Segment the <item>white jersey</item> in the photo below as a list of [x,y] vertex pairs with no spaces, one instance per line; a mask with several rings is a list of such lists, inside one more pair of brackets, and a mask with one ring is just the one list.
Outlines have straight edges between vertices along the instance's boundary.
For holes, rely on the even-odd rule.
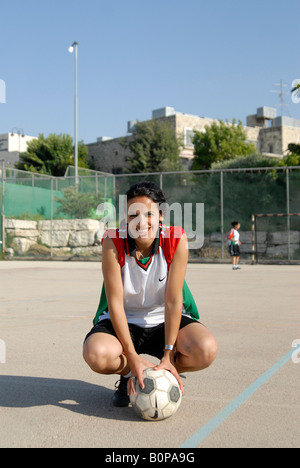
[[[124,291],[124,309],[128,323],[136,325],[145,328],[152,327],[164,323],[165,317],[165,294],[169,268],[181,238],[184,231],[180,228],[160,225],[160,235],[155,239],[153,251],[149,258],[138,260],[136,257],[136,249],[134,240],[130,237],[122,238],[120,234],[123,231],[117,230],[110,230],[104,235],[111,237],[118,251],[118,260],[121,267],[121,272]],[[198,320],[199,316],[197,308],[192,296],[185,282],[184,284],[183,293],[183,314]],[[110,319],[106,296],[103,288],[100,302],[94,324],[105,319]]]
[[141,267],[134,257],[128,256],[125,257],[125,263],[122,269],[122,276],[124,288],[124,307],[128,322],[143,327],[154,326],[164,322],[164,313],[165,291],[168,272],[167,263],[163,255],[162,249],[160,246],[157,255],[154,255],[147,268]]
[[233,229],[230,231],[229,238],[229,245],[239,245],[240,241],[240,234],[238,230]]

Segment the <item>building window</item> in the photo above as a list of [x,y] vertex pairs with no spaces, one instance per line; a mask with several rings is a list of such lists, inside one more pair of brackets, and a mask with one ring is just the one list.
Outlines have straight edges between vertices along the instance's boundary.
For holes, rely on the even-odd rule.
[[190,147],[193,148],[194,146],[193,141],[194,135],[195,137],[195,132],[191,129],[189,128],[185,128],[184,131],[184,144],[186,147]]

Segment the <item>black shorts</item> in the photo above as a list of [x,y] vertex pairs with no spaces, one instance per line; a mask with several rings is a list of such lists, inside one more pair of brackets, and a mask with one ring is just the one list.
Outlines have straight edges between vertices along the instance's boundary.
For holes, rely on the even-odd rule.
[[234,245],[230,245],[229,248],[229,252],[232,257],[239,256],[240,256],[240,249],[239,245],[235,244]]
[[[132,340],[137,354],[147,354],[161,359],[164,355],[165,339],[165,327],[163,322],[162,324],[149,328],[142,328],[132,324],[128,324]],[[105,319],[95,325],[87,335],[85,341],[92,335],[96,333],[105,333],[117,337],[113,327],[112,323],[109,319]],[[180,327],[181,329],[192,323],[201,323],[186,316],[182,316]]]

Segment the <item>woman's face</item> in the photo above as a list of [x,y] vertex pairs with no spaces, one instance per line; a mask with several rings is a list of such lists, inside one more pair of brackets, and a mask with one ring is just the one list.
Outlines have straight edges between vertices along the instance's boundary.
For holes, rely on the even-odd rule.
[[157,204],[149,198],[145,196],[142,196],[131,199],[127,204],[127,221],[130,233],[133,238],[141,244],[147,245],[155,239],[158,230],[159,224],[162,219]]

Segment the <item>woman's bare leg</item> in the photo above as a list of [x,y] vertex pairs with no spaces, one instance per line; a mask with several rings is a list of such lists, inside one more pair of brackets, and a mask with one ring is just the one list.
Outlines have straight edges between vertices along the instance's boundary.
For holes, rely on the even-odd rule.
[[178,373],[199,371],[208,367],[213,363],[217,355],[218,347],[216,340],[206,327],[199,323],[195,323],[187,326],[180,330],[176,344],[176,368]]
[[83,356],[88,365],[96,373],[108,375],[114,374],[127,375],[130,371],[127,361],[127,359],[123,352],[123,349],[121,344],[117,338],[111,335],[104,333],[95,333],[88,338],[84,344],[83,351]]

